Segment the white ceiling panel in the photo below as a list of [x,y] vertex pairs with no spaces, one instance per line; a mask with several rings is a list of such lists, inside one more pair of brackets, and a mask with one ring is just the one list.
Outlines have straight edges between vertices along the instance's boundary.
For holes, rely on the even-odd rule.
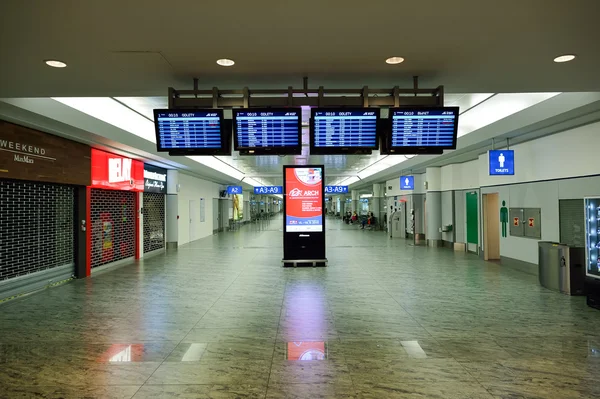
[[[420,88],[444,85],[446,93],[576,92],[600,90],[600,53],[598,49],[600,0],[553,1],[533,0],[507,0],[496,2],[477,0],[379,1],[376,7],[367,7],[363,0],[339,0],[299,3],[277,0],[254,2],[242,0],[171,2],[160,0],[111,0],[95,1],[1,0],[0,5],[0,47],[3,53],[0,68],[0,97],[100,97],[165,96],[169,86],[181,89],[192,89],[192,78],[198,78],[200,88],[242,89],[302,87],[303,77],[308,76],[310,88],[360,88],[366,85],[373,88],[412,87],[412,76],[419,76]],[[553,63],[554,57],[567,53],[577,54],[575,61],[562,64]],[[51,58],[64,61],[68,67],[60,69],[47,67],[43,61]],[[232,58],[236,64],[228,68],[217,66],[216,60],[223,57]],[[386,65],[385,58],[401,55],[406,61],[397,65]]]

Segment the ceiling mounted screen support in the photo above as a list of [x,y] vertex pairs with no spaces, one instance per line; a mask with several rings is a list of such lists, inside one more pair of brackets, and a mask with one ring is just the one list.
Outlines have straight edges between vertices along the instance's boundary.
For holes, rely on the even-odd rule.
[[393,89],[393,94],[394,104],[393,106],[395,107],[399,107],[399,95],[400,91],[398,86],[395,86]]
[[212,90],[212,108],[218,108],[219,92],[217,87],[213,87]]
[[320,86],[318,90],[318,106],[321,107],[323,106],[324,100],[324,87],[322,86]]
[[180,109],[209,108],[242,108],[261,107],[266,108],[310,106],[315,107],[352,107],[356,108],[365,107],[432,107],[443,106],[443,85],[433,89],[422,89],[417,86],[410,89],[402,89],[397,86],[389,89],[373,89],[366,86],[359,89],[327,89],[322,86],[317,89],[309,89],[307,79],[305,77],[303,89],[288,87],[281,89],[263,89],[251,90],[247,88],[232,90],[221,90],[215,87],[209,90],[196,88],[196,80],[194,80],[194,90],[177,90],[173,88],[168,89],[168,97],[169,108]]
[[415,92],[414,96],[416,97],[417,96],[418,86],[418,76],[413,76],[413,88]]
[[243,108],[249,108],[250,100],[250,92],[248,87],[244,87],[243,90]]

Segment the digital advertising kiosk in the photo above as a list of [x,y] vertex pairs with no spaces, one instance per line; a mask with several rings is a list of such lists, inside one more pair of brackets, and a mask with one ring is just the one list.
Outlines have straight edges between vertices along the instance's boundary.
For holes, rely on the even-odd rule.
[[284,192],[284,211],[283,242],[284,252],[282,262],[284,266],[327,266],[325,246],[325,202],[324,183],[325,177],[323,165],[303,166],[293,165],[295,166],[284,166],[283,172]]

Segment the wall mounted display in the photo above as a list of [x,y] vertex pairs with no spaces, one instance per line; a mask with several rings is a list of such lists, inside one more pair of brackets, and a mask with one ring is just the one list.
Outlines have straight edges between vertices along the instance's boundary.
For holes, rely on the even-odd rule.
[[393,108],[389,110],[391,128],[387,135],[386,151],[391,154],[440,154],[445,150],[456,148],[457,140],[458,117],[459,107],[438,107],[436,108]]
[[489,175],[514,175],[515,171],[514,166],[514,150],[492,150],[488,152],[489,170]]
[[233,109],[234,150],[239,151],[241,155],[300,155],[302,147],[301,136],[301,118],[302,110],[298,108],[291,108],[287,109]]
[[24,180],[86,186],[90,184],[91,150],[89,146],[4,121],[0,121],[0,178]]
[[310,153],[315,155],[342,154],[369,154],[375,149],[379,149],[379,136],[378,129],[380,114],[380,108],[344,109],[312,108],[311,112],[310,127]]

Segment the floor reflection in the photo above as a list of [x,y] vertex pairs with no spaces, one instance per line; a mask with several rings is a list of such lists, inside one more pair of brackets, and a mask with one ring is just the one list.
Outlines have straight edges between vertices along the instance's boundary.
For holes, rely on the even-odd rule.
[[113,344],[102,354],[98,360],[99,362],[103,363],[107,362],[111,363],[134,362],[138,362],[143,360],[144,354],[144,344]]
[[303,342],[297,342],[287,342],[287,348],[286,359],[294,361],[318,361],[327,359],[327,346],[326,342],[317,342],[313,341]]
[[427,358],[427,355],[418,342],[419,341],[401,341],[401,344],[410,358],[422,359]]

